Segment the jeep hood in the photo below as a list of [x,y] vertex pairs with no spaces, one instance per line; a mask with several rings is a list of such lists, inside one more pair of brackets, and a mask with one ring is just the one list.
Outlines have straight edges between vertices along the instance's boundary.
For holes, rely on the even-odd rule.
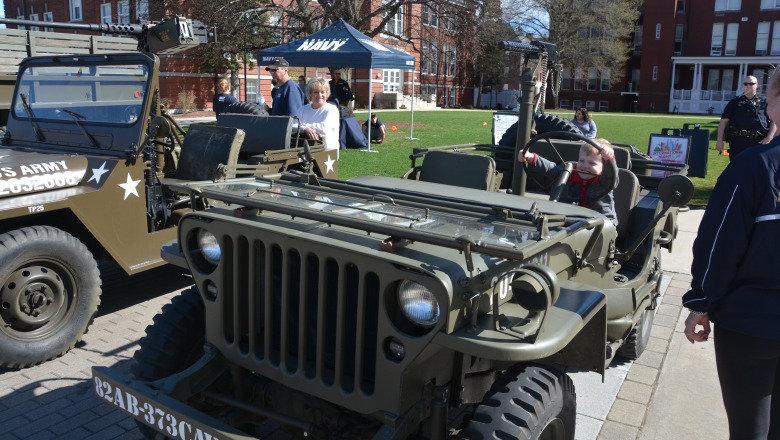
[[87,171],[88,159],[82,156],[65,154],[48,154],[8,149],[10,150],[0,150],[0,199],[19,195],[77,186]]

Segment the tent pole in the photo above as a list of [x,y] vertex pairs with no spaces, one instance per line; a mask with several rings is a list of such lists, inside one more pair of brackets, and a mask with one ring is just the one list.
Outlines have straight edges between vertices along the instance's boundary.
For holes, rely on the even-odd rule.
[[373,64],[371,63],[369,68],[368,83],[368,100],[367,135],[367,139],[368,149],[362,149],[359,151],[367,152],[379,152],[375,150],[373,151],[371,149],[371,120],[372,98]]
[[410,135],[409,140],[418,140],[420,139],[413,137],[414,114],[415,92],[415,78],[416,72],[414,68],[412,70],[412,93],[411,112],[411,116]]

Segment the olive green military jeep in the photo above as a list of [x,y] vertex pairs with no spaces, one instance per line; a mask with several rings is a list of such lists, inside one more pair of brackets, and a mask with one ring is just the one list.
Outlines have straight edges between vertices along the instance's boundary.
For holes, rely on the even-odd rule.
[[[341,181],[284,173],[277,176],[183,185],[182,190],[225,204],[185,214],[179,224],[178,243],[163,247],[163,258],[191,271],[196,284],[157,314],[135,356],[134,381],[119,377],[106,368],[93,369],[96,394],[135,417],[142,425],[170,438],[243,438],[261,435],[274,422],[292,435],[310,438],[574,438],[576,406],[573,383],[559,368],[568,365],[601,373],[617,354],[634,359],[645,349],[659,292],[661,247],[671,248],[676,231],[676,209],[693,194],[689,179],[679,174],[657,181],[657,188],[630,191],[631,200],[619,207],[625,226],[621,232],[605,216],[582,207],[530,197],[436,183],[436,175],[422,173],[419,180],[373,176]],[[475,169],[464,170],[462,153],[448,153],[423,159],[446,161],[427,169],[446,169],[446,162],[461,164],[458,172],[482,173],[484,156],[477,155]],[[619,178],[635,184],[634,173],[621,169]],[[590,142],[578,135],[557,133],[579,142]]]
[[[183,17],[169,17],[160,22],[141,25],[83,25],[64,23],[46,23],[52,27],[86,27],[99,32],[132,34],[139,39],[139,52],[37,56],[28,58],[20,63],[7,125],[2,129],[0,151],[0,367],[28,367],[61,355],[79,341],[96,312],[101,296],[101,281],[96,260],[114,261],[130,275],[164,264],[158,252],[161,246],[175,237],[175,227],[182,213],[189,210],[190,196],[170,192],[169,185],[190,180],[214,180],[225,177],[304,169],[291,118],[276,119],[263,116],[236,114],[222,126],[194,125],[186,135],[159,106],[159,53],[173,53],[198,45],[202,36],[199,28]],[[313,145],[313,173],[337,178],[336,155]],[[269,125],[288,127],[271,142],[261,137]],[[38,23],[5,19],[1,22],[34,25]]]

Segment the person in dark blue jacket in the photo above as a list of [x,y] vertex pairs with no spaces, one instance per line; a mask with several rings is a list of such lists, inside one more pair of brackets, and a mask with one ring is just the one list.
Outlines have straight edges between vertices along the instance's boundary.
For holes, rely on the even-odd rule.
[[[775,137],[769,144],[754,146],[740,153],[721,174],[713,191],[702,219],[693,248],[693,254],[691,290],[683,295],[683,304],[690,312],[685,323],[685,336],[691,343],[708,341],[713,321],[717,369],[728,420],[731,439],[780,439],[780,273],[776,259],[780,245],[780,137]],[[780,120],[780,67],[771,74],[768,96],[768,114],[774,120]]]

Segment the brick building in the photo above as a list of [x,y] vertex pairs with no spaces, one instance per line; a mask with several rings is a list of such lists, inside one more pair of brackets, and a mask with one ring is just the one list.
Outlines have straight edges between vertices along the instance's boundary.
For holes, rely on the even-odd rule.
[[759,79],[759,94],[765,92],[767,75],[771,65],[780,62],[780,0],[655,0],[646,3],[635,29],[632,49],[623,80],[614,84],[595,70],[564,74],[559,106],[570,109],[584,106],[595,111],[646,111],[719,114],[729,99],[740,94],[742,78],[752,74]]

